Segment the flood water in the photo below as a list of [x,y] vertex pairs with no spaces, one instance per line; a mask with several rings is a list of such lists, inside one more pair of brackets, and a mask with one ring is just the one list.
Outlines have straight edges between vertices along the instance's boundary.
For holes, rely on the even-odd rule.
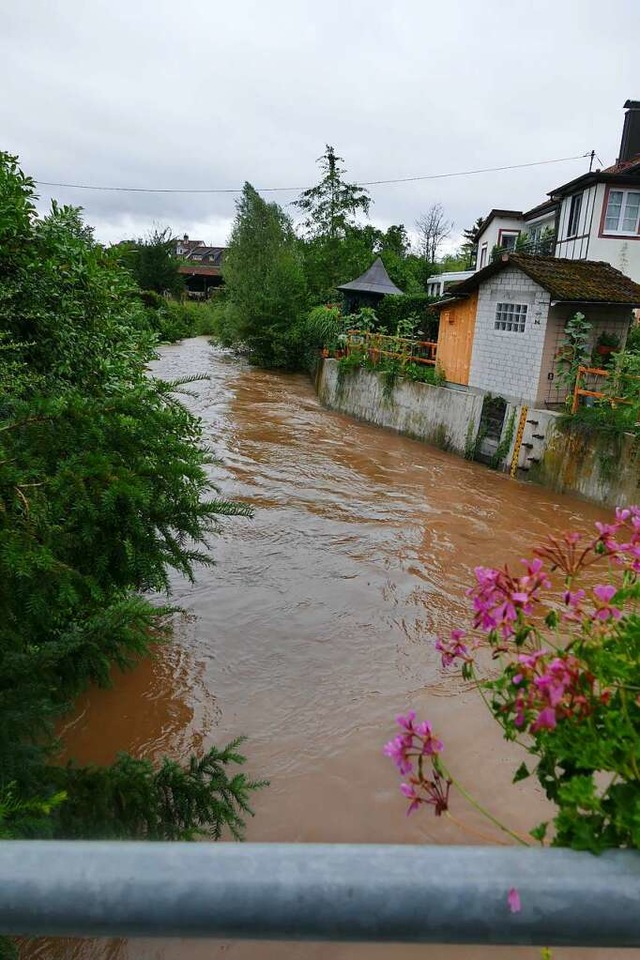
[[[530,781],[511,787],[511,776],[519,761],[518,748],[504,743],[477,695],[454,676],[444,673],[432,644],[436,634],[466,623],[465,597],[474,567],[518,560],[549,531],[585,527],[608,514],[602,509],[523,484],[427,446],[322,409],[307,377],[258,371],[211,347],[204,337],[164,348],[154,370],[166,379],[202,372],[211,379],[194,385],[190,405],[204,421],[206,436],[219,461],[212,472],[224,495],[251,502],[255,519],[229,518],[211,547],[217,566],[199,570],[195,586],[174,578],[174,599],[192,615],[177,622],[175,641],[128,675],[117,675],[112,690],[89,692],[65,727],[67,750],[81,762],[109,763],[120,749],[148,757],[178,756],[245,734],[249,774],[271,782],[256,798],[246,838],[255,841],[424,843],[433,844],[503,842],[501,837],[456,796],[451,811],[464,825],[420,811],[407,820],[395,770],[380,751],[393,732],[393,716],[409,706],[433,723],[444,741],[449,766],[476,796],[512,827],[525,833],[547,813],[544,799]],[[31,946],[30,957],[85,960],[197,960],[224,956],[226,960],[436,960],[539,957],[536,949],[187,941],[47,941]],[[553,958],[638,957],[640,951],[556,950]]]

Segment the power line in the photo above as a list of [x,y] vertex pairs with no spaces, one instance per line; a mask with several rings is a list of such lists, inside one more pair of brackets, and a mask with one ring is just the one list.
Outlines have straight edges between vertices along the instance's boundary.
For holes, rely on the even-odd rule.
[[[357,186],[373,186],[460,177],[560,163],[581,159],[591,155],[591,150],[582,155],[516,164],[447,173],[357,182]],[[93,191],[168,194],[242,194],[242,188],[213,188],[209,189],[195,188],[156,188],[109,186],[66,183],[36,180],[35,183],[41,186]],[[266,188],[256,188],[260,192],[301,192],[307,187],[268,187]]]

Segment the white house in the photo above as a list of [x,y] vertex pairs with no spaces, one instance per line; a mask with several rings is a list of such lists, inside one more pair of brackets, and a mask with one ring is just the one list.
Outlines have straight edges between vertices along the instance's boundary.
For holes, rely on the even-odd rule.
[[477,270],[483,269],[489,263],[496,248],[507,252],[522,248],[527,253],[552,255],[560,258],[606,262],[640,283],[640,101],[629,100],[624,104],[625,118],[618,160],[612,166],[587,173],[550,191],[549,200],[527,212],[495,209],[489,212],[476,236],[478,249]]
[[430,277],[427,282],[426,288],[428,296],[442,297],[447,289],[453,284],[467,279],[473,275],[474,271],[470,270],[468,271],[456,271],[446,272]]

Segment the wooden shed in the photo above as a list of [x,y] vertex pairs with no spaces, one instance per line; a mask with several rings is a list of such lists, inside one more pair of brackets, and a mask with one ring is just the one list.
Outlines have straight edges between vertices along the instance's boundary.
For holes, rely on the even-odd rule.
[[444,370],[447,381],[468,386],[474,335],[478,295],[476,291],[466,299],[446,301],[440,305],[440,318],[437,351],[438,366]]

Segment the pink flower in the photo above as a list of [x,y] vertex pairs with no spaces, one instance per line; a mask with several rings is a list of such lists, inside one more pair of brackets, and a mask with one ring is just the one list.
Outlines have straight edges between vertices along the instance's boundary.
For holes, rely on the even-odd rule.
[[406,715],[399,715],[396,717],[396,721],[400,726],[405,728],[408,731],[413,731],[413,724],[416,715],[414,710],[409,710]]
[[586,594],[582,588],[573,592],[569,590],[565,591],[563,597],[565,605],[575,609],[580,605]]
[[602,620],[612,618],[617,619],[621,617],[621,612],[618,608],[611,606],[610,602],[617,591],[614,586],[606,584],[598,585],[593,588],[593,593],[597,601],[595,614],[596,618]]
[[416,785],[413,783],[401,783],[400,789],[404,796],[411,800],[411,802],[407,810],[407,817],[415,810],[416,810],[423,801],[419,796],[416,789]]
[[534,733],[542,729],[551,729],[555,728],[557,723],[556,718],[556,712],[554,708],[549,706],[540,711],[536,719],[530,728],[532,733]]
[[408,752],[412,745],[412,737],[398,735],[384,746],[383,750],[384,754],[392,759],[401,774],[405,775],[413,771],[413,763],[409,757]]
[[466,634],[462,631],[457,629],[452,631],[450,640],[448,641],[438,637],[435,643],[435,647],[442,655],[442,664],[445,668],[450,666],[456,659],[460,659],[466,662],[471,662],[469,649],[462,639]]
[[521,901],[519,893],[517,889],[512,887],[508,892],[507,901],[509,909],[511,913],[519,913],[521,910]]

